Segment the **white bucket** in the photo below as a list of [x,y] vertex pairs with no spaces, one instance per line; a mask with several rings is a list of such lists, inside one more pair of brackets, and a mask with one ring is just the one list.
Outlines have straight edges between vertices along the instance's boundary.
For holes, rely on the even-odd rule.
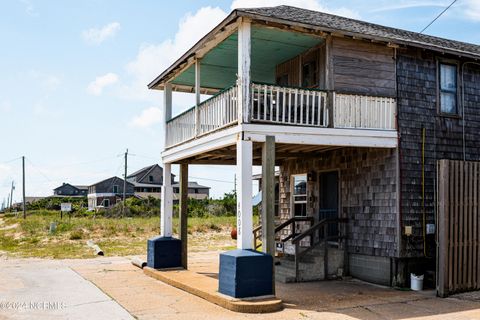
[[411,274],[411,290],[418,291],[419,291],[423,290],[423,285],[424,275],[420,275],[418,276],[412,273]]

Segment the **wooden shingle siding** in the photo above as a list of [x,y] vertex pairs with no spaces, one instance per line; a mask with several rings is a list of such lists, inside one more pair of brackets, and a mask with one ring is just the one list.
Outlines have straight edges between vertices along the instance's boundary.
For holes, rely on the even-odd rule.
[[394,53],[393,49],[382,45],[355,40],[334,37],[332,43],[334,89],[339,92],[395,97],[396,92],[395,71]]
[[291,86],[299,86],[300,67],[300,56],[296,57],[278,65],[277,64],[276,71],[276,77],[280,77],[284,75],[288,75],[288,85]]
[[285,161],[281,167],[280,180],[280,214],[283,221],[290,218],[291,195],[290,182],[292,174],[311,173],[316,177],[314,182],[309,181],[307,185],[307,196],[311,200],[307,207],[307,214],[318,219],[318,196],[319,192],[318,173],[327,170],[339,170],[340,198],[340,217],[348,217],[348,252],[378,256],[392,257],[396,255],[397,246],[396,241],[397,210],[396,175],[396,151],[391,149],[344,148],[337,150],[326,152],[324,156],[313,159],[303,158]]
[[[401,51],[397,55],[397,70],[398,92],[397,104],[398,112],[398,123],[400,139],[401,193],[401,204],[402,226],[413,226],[413,236],[409,238],[402,236],[401,255],[405,257],[420,257],[424,255],[423,249],[422,194],[422,167],[421,163],[422,143],[422,127],[426,128],[425,155],[425,199],[426,223],[435,223],[434,214],[436,175],[436,159],[463,160],[463,140],[461,110],[461,99],[458,100],[460,113],[459,117],[447,117],[439,115],[437,111],[437,58],[428,53],[415,50]],[[465,152],[466,160],[480,160],[480,153],[478,143],[480,128],[480,68],[470,65],[465,67]],[[427,254],[432,257],[435,253],[435,242],[434,236],[430,234],[427,238]]]

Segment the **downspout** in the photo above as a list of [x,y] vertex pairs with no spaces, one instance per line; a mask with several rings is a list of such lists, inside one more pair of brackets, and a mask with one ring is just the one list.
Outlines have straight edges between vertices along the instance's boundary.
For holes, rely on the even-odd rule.
[[397,107],[395,120],[396,124],[397,132],[397,173],[398,177],[397,182],[398,184],[397,189],[397,193],[398,201],[397,199],[398,219],[398,224],[397,222],[398,230],[397,239],[398,243],[397,256],[399,259],[401,255],[402,229],[402,204],[401,206],[402,194],[401,192],[402,188],[402,174],[401,151],[401,147],[400,149],[401,142],[399,122],[399,102],[398,104],[399,97],[399,93],[398,74],[397,69],[398,65],[397,56],[397,48],[394,48],[395,71],[396,87],[396,93]]
[[422,172],[422,179],[421,183],[422,189],[422,211],[423,223],[422,227],[423,235],[423,245],[424,257],[429,258],[427,254],[427,250],[426,245],[427,247],[426,238],[426,220],[425,199],[425,149],[426,133],[426,129],[422,124],[422,148],[421,152]]

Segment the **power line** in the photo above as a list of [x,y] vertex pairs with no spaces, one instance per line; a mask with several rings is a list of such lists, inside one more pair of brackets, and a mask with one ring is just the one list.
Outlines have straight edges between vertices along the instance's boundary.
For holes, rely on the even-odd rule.
[[204,178],[189,176],[189,178],[201,180],[211,181],[218,182],[233,184],[235,182],[231,181],[221,180],[208,178]]
[[456,2],[458,1],[456,0],[455,0],[448,6],[438,15],[424,28],[419,32],[421,34],[430,26],[439,18]]
[[13,162],[17,160],[19,160],[23,157],[19,157],[6,161],[4,161],[0,162],[0,163],[5,164]]
[[45,174],[37,167],[34,165],[32,161],[28,158],[26,158],[26,159],[35,170],[39,173],[46,179],[50,182],[53,182],[53,180],[51,179]]

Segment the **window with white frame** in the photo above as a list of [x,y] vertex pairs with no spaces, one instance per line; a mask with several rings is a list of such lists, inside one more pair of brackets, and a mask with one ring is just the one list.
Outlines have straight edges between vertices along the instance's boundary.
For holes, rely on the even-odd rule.
[[103,205],[105,208],[110,206],[110,200],[108,199],[103,199]]
[[454,64],[439,63],[439,84],[440,106],[440,112],[444,114],[451,114],[455,115],[458,114],[457,101],[457,66]]
[[293,186],[292,198],[293,206],[293,216],[307,216],[307,174],[300,174],[292,176]]

